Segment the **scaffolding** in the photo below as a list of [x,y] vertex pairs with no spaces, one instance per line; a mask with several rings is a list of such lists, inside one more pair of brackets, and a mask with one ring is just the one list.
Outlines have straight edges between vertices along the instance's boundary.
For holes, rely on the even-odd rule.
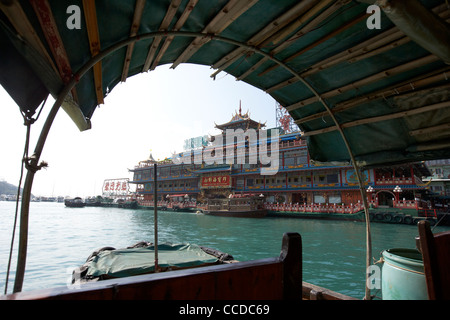
[[288,112],[282,105],[277,102],[276,103],[276,127],[278,127],[282,129],[284,133],[285,134],[294,132],[298,132],[300,131],[299,127],[295,124],[294,120]]

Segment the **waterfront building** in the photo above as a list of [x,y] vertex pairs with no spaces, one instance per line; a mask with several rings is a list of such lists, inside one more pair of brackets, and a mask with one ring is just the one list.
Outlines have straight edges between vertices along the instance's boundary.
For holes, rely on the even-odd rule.
[[[161,161],[157,161],[150,155],[149,159],[142,161],[132,170],[134,176],[131,182],[137,185],[136,191],[138,200],[143,205],[153,206],[154,164],[157,163],[157,178],[158,200],[164,202],[170,201],[204,203],[208,199],[250,195],[264,197],[266,203],[272,210],[281,208],[285,210],[295,207],[297,211],[314,212],[318,211],[352,213],[362,209],[362,199],[353,166],[324,166],[313,163],[310,159],[307,147],[307,140],[301,136],[300,132],[283,133],[278,136],[275,131],[283,129],[277,128],[263,130],[265,124],[251,119],[248,112],[243,115],[240,108],[227,123],[214,126],[222,131],[222,136],[210,137],[207,147],[204,143],[194,150],[189,150]],[[417,209],[423,205],[422,200],[428,186],[421,179],[431,174],[423,162],[364,170],[362,175],[366,186],[369,203],[372,208]],[[272,174],[262,174],[268,165],[262,163],[255,152],[260,152],[266,144],[268,153],[278,148],[278,165]],[[212,152],[208,148],[218,137],[223,142],[219,149],[215,149],[212,153],[222,152],[224,158],[233,151],[233,162],[229,158],[221,163],[206,164],[203,160],[205,151]],[[231,143],[224,138],[227,130],[240,130],[247,132],[253,129],[257,134],[257,141],[250,141],[249,136],[245,136],[245,142],[240,144],[234,140]],[[244,163],[238,161],[238,155],[245,155]]]
[[426,161],[426,164],[430,171],[432,175],[425,180],[429,182],[430,189],[433,194],[442,199],[450,199],[450,159],[444,159],[438,160]]
[[439,160],[434,160],[425,162],[431,173],[431,176],[424,179],[428,186],[429,193],[428,197],[430,201],[429,207],[430,206],[434,207],[441,211],[449,212],[450,204],[450,159],[443,159]]

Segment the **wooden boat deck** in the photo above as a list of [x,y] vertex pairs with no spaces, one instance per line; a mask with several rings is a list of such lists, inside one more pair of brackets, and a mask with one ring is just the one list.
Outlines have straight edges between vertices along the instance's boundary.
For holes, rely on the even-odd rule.
[[109,300],[113,299],[126,300],[267,300],[354,300],[356,299],[315,286],[302,281],[302,247],[301,236],[296,233],[288,233],[283,236],[282,249],[279,257],[228,264],[130,277],[102,281],[80,285],[78,288],[58,288],[12,294],[0,297],[1,300]]

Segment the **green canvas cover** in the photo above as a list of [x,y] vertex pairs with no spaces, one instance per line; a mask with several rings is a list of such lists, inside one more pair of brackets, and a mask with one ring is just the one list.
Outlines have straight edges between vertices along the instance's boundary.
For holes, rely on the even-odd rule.
[[[155,266],[155,249],[153,245],[137,248],[110,250],[102,251],[90,262],[87,273],[87,277],[93,277],[114,278],[131,276],[155,272]],[[164,270],[185,268],[203,266],[214,264],[218,262],[218,258],[208,254],[201,249],[200,246],[193,244],[176,244],[164,243],[158,245],[158,266]]]

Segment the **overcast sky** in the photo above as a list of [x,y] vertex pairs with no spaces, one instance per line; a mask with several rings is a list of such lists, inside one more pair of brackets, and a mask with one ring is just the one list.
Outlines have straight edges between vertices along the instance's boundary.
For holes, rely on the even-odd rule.
[[[151,151],[156,160],[171,156],[172,152],[182,152],[184,139],[216,133],[215,124],[227,123],[231,118],[233,113],[238,110],[241,100],[243,113],[249,110],[252,120],[266,122],[269,128],[275,126],[275,100],[269,95],[223,72],[218,75],[215,81],[209,77],[214,70],[204,66],[184,64],[173,70],[167,65],[159,67],[154,71],[128,78],[126,82],[118,84],[105,99],[105,104],[96,110],[92,118],[92,129],[81,133],[62,109],[58,113],[40,159],[49,163],[49,167],[38,172],[35,177],[32,193],[38,196],[89,196],[101,194],[104,179],[133,178],[127,168],[133,168],[139,161],[147,159]],[[0,85],[0,100],[1,106],[0,129],[1,152],[0,157],[0,179],[16,185],[18,184],[26,130],[18,107]],[[54,101],[50,96],[38,121],[33,125],[30,149],[30,154],[34,149],[43,123]]]

